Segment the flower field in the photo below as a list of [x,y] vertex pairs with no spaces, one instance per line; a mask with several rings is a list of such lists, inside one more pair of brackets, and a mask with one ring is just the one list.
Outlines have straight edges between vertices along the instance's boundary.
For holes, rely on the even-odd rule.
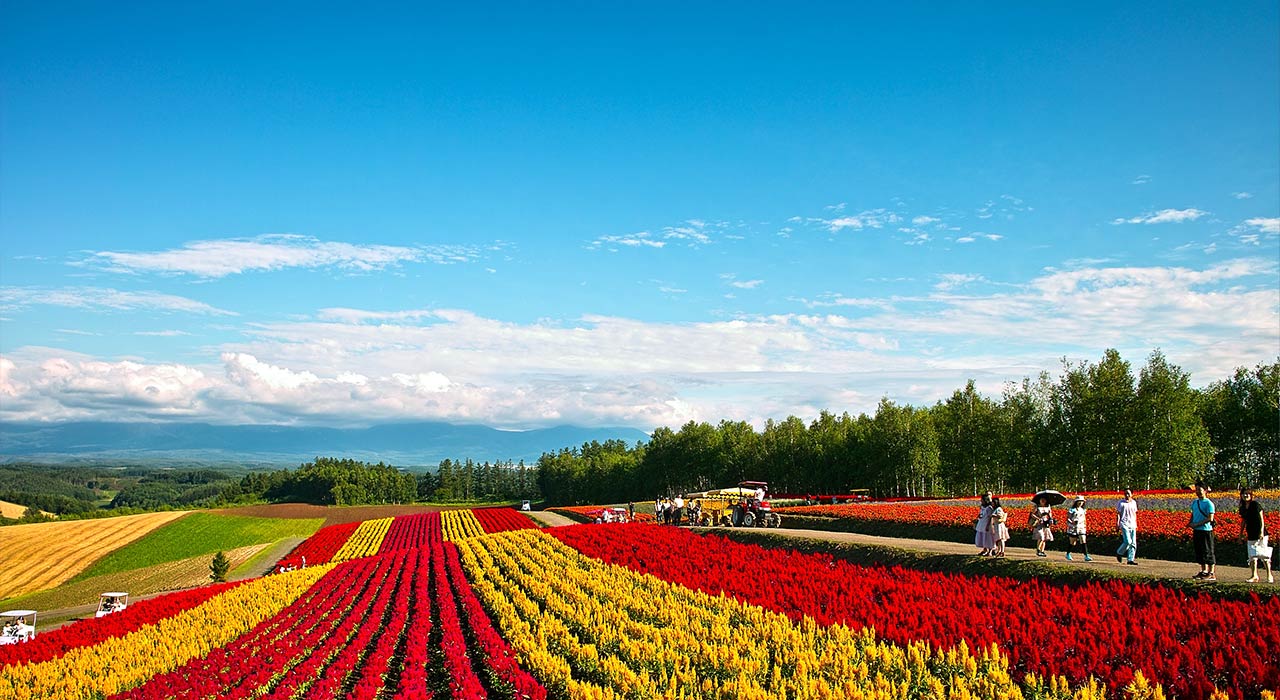
[[[1219,601],[1204,595],[1188,597],[1172,589],[1114,581],[1074,588],[994,577],[974,578],[897,568],[855,566],[826,556],[764,549],[714,536],[700,536],[675,528],[631,526],[616,528],[560,528],[551,534],[586,555],[698,590],[728,595],[797,618],[808,615],[821,625],[844,624],[854,628],[873,628],[879,638],[903,645],[922,640],[936,648],[1001,646],[1016,679],[1031,673],[1059,675],[1078,685],[1092,676],[1117,690],[1131,683],[1134,667],[1180,697],[1207,697],[1215,686],[1257,690],[1280,686],[1280,598],[1270,597],[1264,602]],[[671,550],[702,564],[695,568],[667,566]],[[1033,610],[1044,623],[1028,625],[1024,616]]]
[[1036,698],[1043,699],[1268,698],[1280,682],[1280,600],[1218,601],[1151,586],[1115,584],[1075,587],[852,565],[820,555],[771,550],[680,530],[640,524],[542,529],[511,509],[482,509],[384,518],[346,529],[323,528],[289,556],[307,552],[307,568],[237,584],[203,588],[138,603],[123,613],[42,634],[29,644],[0,648],[0,698],[359,698],[369,700],[507,698]]
[[[812,516],[854,523],[880,524],[956,528],[963,539],[972,538],[972,531],[978,512],[978,505],[948,505],[931,502],[910,503],[861,503],[836,505],[798,506],[779,509],[783,514]],[[1191,535],[1188,527],[1189,499],[1187,509],[1173,510],[1142,509],[1141,504],[1137,515],[1140,549],[1154,540],[1172,544],[1185,544],[1184,550],[1190,551]],[[1119,535],[1113,507],[1102,507],[1089,510],[1088,528],[1089,536],[1118,539]],[[1235,511],[1219,510],[1215,516],[1215,529],[1218,542],[1243,542],[1244,534],[1240,517]],[[1008,517],[1007,525],[1012,533],[1031,533],[1026,521],[1032,506],[1018,504],[1005,507]],[[1280,532],[1280,512],[1272,511],[1265,515],[1270,531]],[[1058,515],[1059,524],[1055,527],[1061,537],[1065,532],[1065,508]]]

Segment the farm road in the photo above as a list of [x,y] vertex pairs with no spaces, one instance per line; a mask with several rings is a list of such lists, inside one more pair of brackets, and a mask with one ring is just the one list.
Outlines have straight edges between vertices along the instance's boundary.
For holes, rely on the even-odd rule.
[[531,511],[523,513],[545,526],[556,527],[576,524],[574,521],[562,515],[548,511]]

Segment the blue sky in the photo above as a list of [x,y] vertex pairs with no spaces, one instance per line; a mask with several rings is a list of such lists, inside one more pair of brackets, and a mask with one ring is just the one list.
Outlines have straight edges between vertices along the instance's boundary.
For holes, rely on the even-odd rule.
[[784,10],[766,4],[489,4],[325,10],[313,4],[4,4],[0,16],[0,419],[48,421],[82,419],[345,424],[424,419],[523,427],[563,423],[641,426],[872,410],[881,396],[920,405],[944,397],[970,377],[993,396],[1008,382],[1116,347],[1136,366],[1157,346],[1203,386],[1240,367],[1280,356],[1280,19],[1274,2],[1219,6],[1185,3],[957,7],[903,2],[888,10],[813,3]]

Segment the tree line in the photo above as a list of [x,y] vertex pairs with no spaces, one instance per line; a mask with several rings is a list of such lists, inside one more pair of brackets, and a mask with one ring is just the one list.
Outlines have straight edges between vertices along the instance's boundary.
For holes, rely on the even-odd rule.
[[459,461],[445,459],[439,465],[435,473],[429,472],[417,475],[419,499],[426,501],[447,502],[495,502],[519,500],[538,500],[540,496],[535,467],[526,466],[524,461],[488,462],[478,463],[470,459]]
[[1098,362],[1066,362],[1056,381],[1046,372],[1007,386],[999,399],[980,395],[972,381],[932,406],[916,407],[882,399],[873,415],[823,412],[809,424],[796,417],[768,421],[761,432],[742,421],[690,422],[678,429],[657,428],[647,443],[596,442],[541,455],[536,479],[547,502],[564,504],[622,502],[729,485],[745,479],[768,480],[774,493],[837,494],[868,488],[876,496],[972,495],[987,489],[1006,492],[1031,491],[1046,487],[1075,490],[1178,488],[1202,477],[1224,487],[1237,485],[1280,486],[1280,362],[1242,369],[1200,391],[1190,386],[1188,374],[1155,350],[1136,375],[1117,350],[1107,349]]

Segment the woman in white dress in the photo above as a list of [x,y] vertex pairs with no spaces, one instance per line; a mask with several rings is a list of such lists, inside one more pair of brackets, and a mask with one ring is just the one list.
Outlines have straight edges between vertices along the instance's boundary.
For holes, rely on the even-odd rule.
[[1003,510],[1000,498],[994,498],[992,502],[992,512],[989,529],[993,540],[993,551],[992,556],[999,557],[1005,557],[1005,543],[1009,538],[1009,532],[1006,523],[1008,514]]
[[975,545],[979,548],[981,556],[989,556],[995,547],[989,527],[993,509],[989,492],[982,496],[979,515],[975,525]]

